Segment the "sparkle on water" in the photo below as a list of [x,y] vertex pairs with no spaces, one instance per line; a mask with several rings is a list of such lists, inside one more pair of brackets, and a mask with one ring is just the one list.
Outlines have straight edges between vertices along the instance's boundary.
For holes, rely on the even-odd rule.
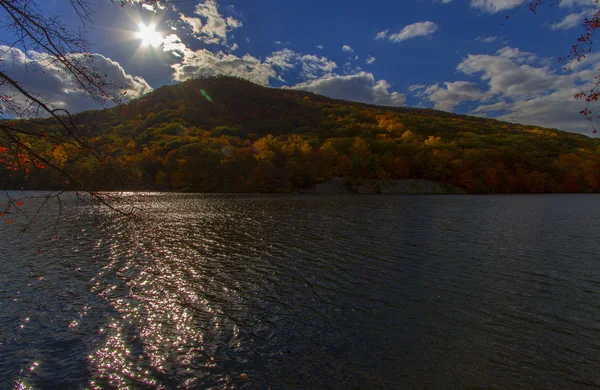
[[102,212],[92,225],[87,210],[70,194],[58,230],[61,240],[47,242],[47,231],[55,225],[54,209],[39,217],[30,233],[12,236],[11,225],[0,225],[0,235],[12,238],[0,256],[0,381],[20,389],[37,388],[319,388],[335,386],[342,388],[589,388],[599,386],[600,314],[600,268],[598,264],[600,220],[596,196],[387,196],[333,196],[137,194],[143,217],[133,221]]

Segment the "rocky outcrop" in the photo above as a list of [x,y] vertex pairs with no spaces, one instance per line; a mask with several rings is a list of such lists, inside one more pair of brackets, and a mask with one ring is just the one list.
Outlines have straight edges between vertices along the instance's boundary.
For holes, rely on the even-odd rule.
[[365,194],[372,194],[376,193],[387,194],[461,194],[466,192],[460,188],[449,184],[432,181],[412,179],[406,180],[361,180],[353,181],[345,178],[335,177],[329,180],[298,191],[299,193],[314,194],[348,194],[352,193]]

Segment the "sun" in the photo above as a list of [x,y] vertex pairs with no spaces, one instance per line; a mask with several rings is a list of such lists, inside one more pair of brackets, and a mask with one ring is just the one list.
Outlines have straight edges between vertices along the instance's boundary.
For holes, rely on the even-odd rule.
[[161,33],[155,30],[155,26],[151,25],[150,26],[143,24],[138,25],[139,30],[136,34],[136,37],[142,41],[142,46],[151,46],[155,48],[159,47],[163,41],[163,37]]

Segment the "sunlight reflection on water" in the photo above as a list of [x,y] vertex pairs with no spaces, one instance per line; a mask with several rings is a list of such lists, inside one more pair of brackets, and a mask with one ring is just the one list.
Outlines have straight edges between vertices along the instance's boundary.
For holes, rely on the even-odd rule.
[[[168,229],[150,225],[151,240],[148,240],[148,221],[139,229],[115,232],[109,246],[110,250],[110,262],[99,272],[99,279],[105,274],[116,274],[123,282],[124,286],[105,286],[98,280],[92,291],[110,301],[112,306],[120,315],[119,320],[115,319],[105,345],[92,355],[91,364],[97,368],[99,377],[108,378],[110,383],[123,388],[132,380],[156,387],[162,387],[153,378],[157,376],[169,376],[175,374],[184,386],[194,386],[197,381],[208,375],[216,367],[210,346],[215,342],[207,344],[205,337],[211,337],[218,340],[224,314],[217,304],[199,296],[201,277],[198,270],[188,266],[190,261],[197,263],[204,261],[193,244],[188,248],[181,247],[182,231],[186,230],[186,219],[190,214],[170,214],[170,221]],[[140,344],[135,353],[125,348],[129,344]],[[214,245],[214,240],[204,239],[203,246]],[[199,371],[196,362],[205,360],[201,366],[206,372]],[[126,327],[135,329],[133,334],[124,334]],[[121,289],[125,289],[129,292],[124,298]],[[220,383],[227,384],[227,379],[224,375]],[[131,226],[122,224],[121,228],[126,229]],[[170,240],[179,245],[169,245]],[[203,326],[197,326],[200,318]],[[234,326],[233,338],[237,333]],[[145,366],[151,367],[152,374]]]
[[[59,240],[48,242],[31,233],[19,236],[4,256],[0,276],[0,308],[7,314],[0,319],[0,367],[0,380],[24,387],[149,387],[153,388],[304,387],[548,387],[561,388],[600,385],[600,330],[596,321],[600,313],[600,266],[597,261],[600,221],[594,197],[441,197],[263,196],[143,194],[143,218],[134,222],[110,215],[93,224],[81,217],[89,210],[73,206],[64,217]],[[40,221],[40,231],[53,222]],[[42,253],[30,250],[35,243]]]

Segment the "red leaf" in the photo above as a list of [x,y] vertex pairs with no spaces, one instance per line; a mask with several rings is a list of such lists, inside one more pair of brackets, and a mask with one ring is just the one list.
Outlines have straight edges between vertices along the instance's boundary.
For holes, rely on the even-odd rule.
[[17,207],[21,207],[23,204],[22,200],[21,202],[20,200],[17,204]]

